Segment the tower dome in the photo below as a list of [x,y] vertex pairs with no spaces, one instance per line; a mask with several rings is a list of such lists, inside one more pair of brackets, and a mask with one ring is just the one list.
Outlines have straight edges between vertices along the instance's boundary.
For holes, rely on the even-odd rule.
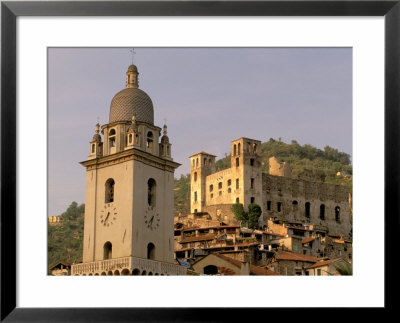
[[131,121],[134,114],[136,117],[136,121],[148,123],[154,125],[154,112],[152,100],[146,93],[138,88],[138,77],[139,73],[135,65],[130,65],[126,73],[126,88],[117,93],[113,98],[110,106],[109,123],[120,121]]

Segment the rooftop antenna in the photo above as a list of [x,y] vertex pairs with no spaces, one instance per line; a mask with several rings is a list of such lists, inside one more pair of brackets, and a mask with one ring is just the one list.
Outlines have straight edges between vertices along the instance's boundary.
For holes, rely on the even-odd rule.
[[134,63],[134,55],[137,53],[133,50],[135,49],[133,47],[130,51],[130,52],[132,55],[132,66]]

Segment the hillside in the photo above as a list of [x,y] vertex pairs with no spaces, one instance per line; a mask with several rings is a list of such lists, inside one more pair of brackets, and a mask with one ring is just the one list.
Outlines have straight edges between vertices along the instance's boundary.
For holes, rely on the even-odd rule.
[[[300,145],[294,140],[289,144],[272,138],[267,142],[262,143],[261,148],[261,155],[262,169],[264,173],[268,173],[269,165],[268,159],[273,156],[282,162],[288,162],[292,170],[292,177],[295,178],[306,170],[312,170],[316,181],[334,184],[343,185],[352,190],[352,179],[340,177],[335,174],[340,171],[352,175],[352,168],[350,155],[328,146],[322,150],[310,145]],[[182,176],[179,180],[175,179],[174,187],[175,195],[175,215],[190,213],[190,174]],[[231,167],[230,157],[227,153],[225,157],[216,161],[216,172]]]
[[82,261],[83,243],[83,235],[84,213],[85,204],[79,205],[73,201],[66,211],[62,215],[62,222],[56,225],[48,225],[48,266],[50,267],[62,261],[72,263]]

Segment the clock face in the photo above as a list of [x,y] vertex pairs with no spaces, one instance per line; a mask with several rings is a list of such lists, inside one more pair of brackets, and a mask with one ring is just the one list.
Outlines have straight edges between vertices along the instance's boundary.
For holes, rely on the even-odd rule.
[[106,203],[100,213],[100,222],[104,227],[108,227],[114,224],[117,219],[117,211],[115,205],[112,203]]
[[160,218],[158,213],[152,210],[146,210],[144,216],[144,221],[146,226],[151,230],[155,230],[159,227],[160,223]]

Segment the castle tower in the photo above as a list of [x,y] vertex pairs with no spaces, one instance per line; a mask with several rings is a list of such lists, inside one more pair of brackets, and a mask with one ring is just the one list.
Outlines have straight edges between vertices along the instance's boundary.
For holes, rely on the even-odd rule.
[[231,171],[234,190],[233,190],[235,202],[243,203],[245,210],[251,202],[262,206],[262,176],[260,156],[261,143],[260,141],[246,138],[241,138],[231,142]]
[[[173,194],[174,170],[180,165],[172,160],[169,139],[166,135],[166,126],[163,138],[159,143],[161,128],[154,125],[154,114],[152,101],[148,95],[138,88],[138,71],[136,66],[130,65],[126,74],[126,88],[116,94],[111,101],[109,117],[109,122],[101,127],[101,131],[104,136],[103,144],[99,132],[100,125],[96,125],[96,132],[91,143],[91,153],[87,161],[81,163],[86,169],[86,196],[83,253],[83,264],[75,266],[74,273],[82,274],[89,269],[101,274],[124,274],[151,273],[158,270],[160,274],[176,274],[173,263],[174,259],[173,220]],[[160,147],[168,147],[166,153],[160,152]],[[165,262],[169,266],[160,266]],[[120,268],[111,268],[117,264]]]
[[206,205],[206,176],[210,175],[215,173],[215,157],[217,156],[205,152],[201,152],[196,154],[189,157],[191,161],[191,174],[191,213],[203,212]]

